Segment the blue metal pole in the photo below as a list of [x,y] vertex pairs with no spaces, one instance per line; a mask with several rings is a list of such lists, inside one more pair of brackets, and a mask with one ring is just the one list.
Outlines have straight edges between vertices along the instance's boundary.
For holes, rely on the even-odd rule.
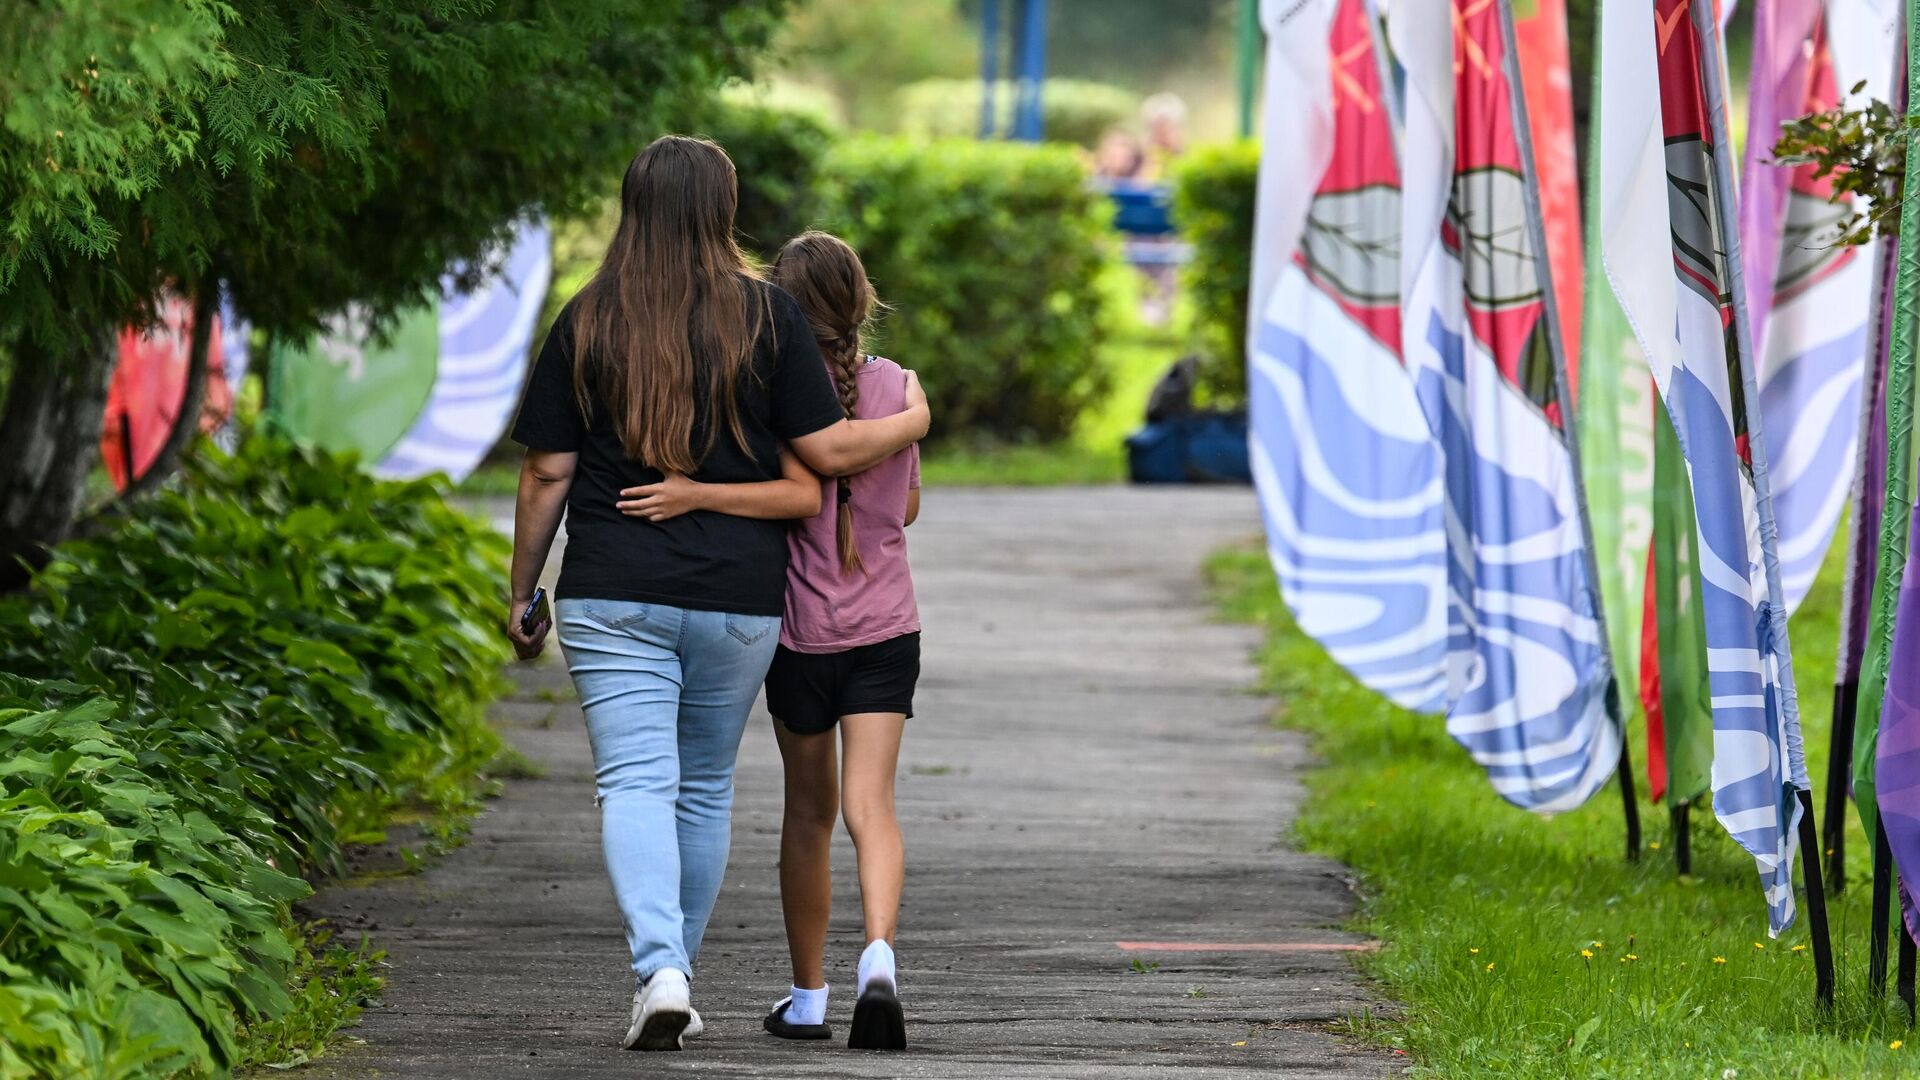
[[979,137],[984,140],[993,138],[997,135],[998,73],[1001,43],[1000,22],[1001,0],[983,0],[980,15],[982,98],[979,129]]
[[1013,137],[1022,141],[1039,142],[1043,137],[1042,93],[1045,76],[1045,47],[1047,12],[1046,0],[1021,0],[1018,68],[1019,90]]

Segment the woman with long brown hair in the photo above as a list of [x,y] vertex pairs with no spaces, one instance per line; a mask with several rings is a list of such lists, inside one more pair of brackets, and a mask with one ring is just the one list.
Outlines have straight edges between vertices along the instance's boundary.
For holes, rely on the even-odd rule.
[[[537,617],[536,583],[564,513],[568,535],[556,592],[558,630],[592,741],[606,857],[639,983],[624,1044],[631,1049],[675,1050],[701,1026],[690,1002],[689,980],[725,868],[729,844],[733,765],[746,718],[777,644],[788,560],[783,521],[819,512],[820,486],[806,467],[827,475],[858,473],[923,437],[930,415],[915,382],[906,411],[876,420],[847,420],[805,317],[787,293],[759,279],[734,242],[737,181],[731,161],[710,141],[669,135],[641,150],[623,178],[620,223],[599,272],[558,317],[535,364],[512,436],[526,447],[517,506],[508,631],[523,658],[539,654],[549,627]],[[621,493],[637,489],[650,508],[623,514]],[[695,506],[682,497],[692,489],[703,493]]]

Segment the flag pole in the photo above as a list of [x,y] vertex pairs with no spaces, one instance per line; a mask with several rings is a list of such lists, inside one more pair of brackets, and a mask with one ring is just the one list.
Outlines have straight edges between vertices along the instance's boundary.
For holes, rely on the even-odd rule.
[[1774,641],[1778,656],[1779,706],[1783,717],[1782,752],[1787,755],[1788,780],[1802,815],[1798,831],[1808,918],[1816,964],[1816,996],[1821,1006],[1833,1006],[1834,972],[1810,782],[1805,770],[1804,751],[1788,736],[1799,723],[1777,548],[1778,530],[1773,509],[1750,334],[1751,328],[1737,226],[1727,218],[1736,203],[1719,29],[1713,4],[1694,4],[1690,13],[1702,48],[1701,81],[1711,127],[1715,225],[1724,240],[1733,318],[1733,341],[1743,394],[1750,462],[1767,590],[1763,636]]
[[1690,827],[1690,802],[1675,800],[1670,807],[1670,819],[1673,837],[1676,873],[1681,876],[1691,876]]
[[1907,1008],[1910,1022],[1920,1017],[1916,1012],[1916,943],[1903,923],[1899,941],[1897,986],[1899,995]]
[[1878,828],[1877,816],[1872,829],[1874,839],[1870,944],[1868,963],[1868,995],[1875,998],[1884,997],[1888,965],[1889,917],[1892,890],[1890,849],[1884,831]]
[[1503,75],[1507,82],[1514,132],[1524,174],[1523,185],[1528,231],[1542,297],[1546,341],[1554,375],[1555,399],[1560,416],[1560,436],[1568,452],[1581,530],[1589,595],[1593,603],[1594,619],[1609,672],[1604,700],[1608,717],[1619,737],[1620,752],[1616,769],[1623,805],[1627,861],[1638,862],[1641,846],[1640,826],[1629,745],[1620,699],[1618,679],[1599,586],[1600,579],[1581,464],[1574,397],[1567,373],[1566,355],[1553,280],[1529,122],[1517,55],[1517,45],[1510,0],[1499,0],[1498,9],[1503,48]]
[[[1826,796],[1822,826],[1827,888],[1835,897],[1842,895],[1845,887],[1845,817],[1847,801],[1846,793],[1851,783],[1851,763],[1855,709],[1858,688],[1857,680],[1843,677],[1835,683],[1830,739]],[[1850,555],[1845,576],[1849,590],[1855,569]],[[1842,613],[1842,638],[1846,635],[1847,618]]]

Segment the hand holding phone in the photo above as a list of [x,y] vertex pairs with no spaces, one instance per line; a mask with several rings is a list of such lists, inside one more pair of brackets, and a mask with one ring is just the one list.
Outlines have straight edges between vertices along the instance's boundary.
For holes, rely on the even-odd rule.
[[545,636],[552,625],[551,605],[544,587],[537,587],[531,600],[517,612],[517,618],[512,618],[509,628],[509,636],[512,640],[517,654],[523,660],[529,660],[538,656],[543,649]]

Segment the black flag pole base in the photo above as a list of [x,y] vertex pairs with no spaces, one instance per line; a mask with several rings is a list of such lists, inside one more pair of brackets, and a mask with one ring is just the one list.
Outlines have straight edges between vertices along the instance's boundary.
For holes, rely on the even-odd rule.
[[1871,998],[1884,997],[1888,966],[1889,920],[1892,886],[1892,860],[1888,843],[1876,820],[1874,824],[1874,851],[1872,865],[1872,908],[1870,924],[1870,948],[1868,960],[1868,993]]
[[1855,709],[1858,695],[1858,680],[1842,680],[1835,685],[1828,777],[1825,789],[1825,813],[1822,822],[1827,887],[1831,896],[1842,896],[1845,886],[1845,828],[1850,778]]
[[1691,876],[1690,827],[1690,802],[1674,801],[1669,808],[1676,873],[1681,876]]
[[1916,973],[1916,948],[1915,941],[1905,928],[1904,921],[1899,938],[1898,952],[1897,985],[1899,996],[1906,1005],[1910,1024],[1916,1019],[1915,977]]
[[[1623,736],[1617,771],[1622,798],[1625,827],[1626,857],[1629,862],[1638,863],[1641,851],[1641,832],[1636,794],[1633,779],[1630,750]],[[1615,692],[1610,688],[1610,696]]]
[[1816,967],[1816,999],[1822,1007],[1830,1008],[1834,1005],[1835,987],[1835,973],[1821,870],[1822,866],[1818,844],[1811,792],[1802,788],[1797,794],[1802,812],[1799,829],[1808,923]]

